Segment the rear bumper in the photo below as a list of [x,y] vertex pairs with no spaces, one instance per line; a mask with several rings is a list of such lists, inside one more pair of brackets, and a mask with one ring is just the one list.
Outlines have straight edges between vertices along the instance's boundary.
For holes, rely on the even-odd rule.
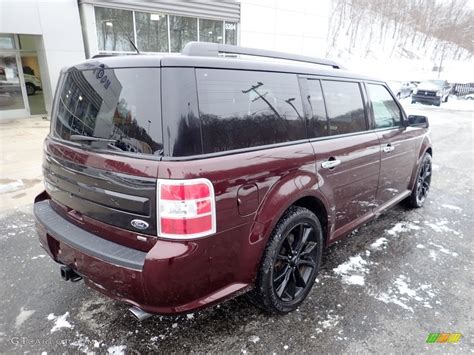
[[66,220],[53,209],[48,199],[34,204],[36,227],[42,247],[56,262],[69,266],[84,278],[87,285],[112,298],[137,306],[150,313],[165,314],[185,313],[206,307],[246,291],[251,287],[263,249],[263,243],[248,243],[253,224],[241,226],[213,236],[192,241],[171,241],[159,240],[148,253],[127,247],[102,238],[87,231]]

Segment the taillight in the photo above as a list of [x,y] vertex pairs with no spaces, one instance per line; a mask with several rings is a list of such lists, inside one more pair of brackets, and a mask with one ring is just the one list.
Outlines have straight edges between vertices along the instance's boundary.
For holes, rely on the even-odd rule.
[[202,237],[216,233],[216,220],[215,199],[213,185],[209,180],[202,178],[197,179],[181,180],[176,180],[158,179],[157,184],[157,213],[158,235],[162,237],[181,239],[185,239]]

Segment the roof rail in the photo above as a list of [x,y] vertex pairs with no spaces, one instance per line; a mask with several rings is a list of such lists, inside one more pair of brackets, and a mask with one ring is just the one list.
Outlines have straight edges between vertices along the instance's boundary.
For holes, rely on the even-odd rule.
[[330,66],[335,69],[346,69],[334,61],[322,58],[315,58],[307,56],[290,54],[282,52],[267,50],[244,47],[223,44],[204,42],[188,42],[181,52],[183,55],[192,56],[217,56],[221,53],[235,54],[280,59],[323,65]]

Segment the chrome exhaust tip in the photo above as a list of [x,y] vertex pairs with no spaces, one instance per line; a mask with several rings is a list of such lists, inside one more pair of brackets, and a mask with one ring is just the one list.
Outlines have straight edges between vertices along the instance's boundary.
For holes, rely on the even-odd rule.
[[141,309],[135,306],[129,308],[129,310],[140,322],[152,316],[152,314],[148,313]]

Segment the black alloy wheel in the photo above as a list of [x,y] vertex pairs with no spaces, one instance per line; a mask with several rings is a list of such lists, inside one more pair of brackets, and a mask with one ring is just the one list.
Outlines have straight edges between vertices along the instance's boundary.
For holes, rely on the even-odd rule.
[[424,159],[421,166],[417,179],[416,188],[416,193],[418,204],[422,205],[427,197],[431,182],[432,168],[431,159]]
[[427,198],[431,183],[432,173],[432,159],[430,153],[425,153],[417,172],[416,179],[412,193],[407,199],[409,207],[418,208],[423,206]]
[[273,276],[273,284],[274,290],[279,298],[285,302],[292,302],[298,299],[305,289],[316,269],[317,246],[316,233],[315,229],[309,224],[305,223],[300,223],[287,233],[284,239],[276,259],[274,263],[272,272]]
[[322,227],[316,215],[308,209],[297,206],[291,206],[277,224],[268,241],[262,260],[255,284],[255,288],[249,294],[251,300],[258,306],[270,313],[284,314],[295,310],[304,300],[310,292],[318,273],[322,257],[323,243]]

